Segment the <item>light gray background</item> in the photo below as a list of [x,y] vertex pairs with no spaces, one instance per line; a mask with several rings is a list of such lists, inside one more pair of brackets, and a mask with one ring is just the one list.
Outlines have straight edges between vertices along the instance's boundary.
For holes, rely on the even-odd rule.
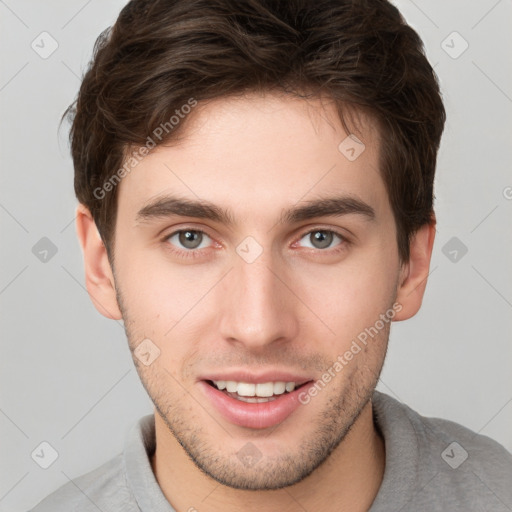
[[[105,319],[95,310],[85,290],[81,254],[74,227],[73,171],[67,144],[67,124],[58,132],[59,117],[76,95],[81,74],[90,57],[96,36],[114,21],[125,0],[70,0],[66,2],[29,0],[0,0],[0,46],[2,59],[0,81],[2,171],[0,189],[1,255],[0,292],[2,320],[0,429],[2,442],[0,485],[0,511],[25,511],[60,485],[111,458],[121,450],[124,437],[136,418],[153,411],[129,356],[122,325]],[[512,4],[511,0],[433,0],[426,2],[402,0],[396,3],[425,41],[428,56],[440,77],[448,114],[436,179],[438,229],[427,292],[421,312],[411,320],[393,325],[388,357],[378,388],[398,398],[423,414],[451,419],[493,438],[512,451],[512,265],[512,209],[511,136],[512,88],[511,82]],[[45,440],[60,454],[55,462],[44,471],[30,455]],[[30,46],[43,30],[49,32],[60,46],[45,60]],[[48,237],[59,251],[44,264],[33,254],[32,247],[43,237]],[[454,263],[443,252],[444,245],[456,236],[469,250]],[[467,41],[470,47],[457,58],[452,58],[465,44],[454,31]]]

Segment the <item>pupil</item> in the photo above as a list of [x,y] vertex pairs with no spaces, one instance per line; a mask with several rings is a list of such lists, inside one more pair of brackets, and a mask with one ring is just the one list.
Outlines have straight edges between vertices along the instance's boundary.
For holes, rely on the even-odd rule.
[[196,248],[199,244],[200,246],[200,238],[199,233],[198,233],[194,231],[185,231],[180,234],[180,243],[182,243],[184,247],[191,248]]
[[320,244],[316,245],[320,248],[324,248],[329,246],[331,244],[332,240],[332,233],[329,233],[325,231],[318,231],[314,233],[314,240]]

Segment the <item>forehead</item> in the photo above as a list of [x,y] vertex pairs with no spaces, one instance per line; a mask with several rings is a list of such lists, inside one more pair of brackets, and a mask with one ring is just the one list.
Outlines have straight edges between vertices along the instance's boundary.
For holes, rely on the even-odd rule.
[[301,98],[266,93],[222,98],[198,104],[188,117],[177,138],[157,147],[133,166],[119,185],[119,213],[133,218],[144,205],[158,197],[166,194],[221,204],[243,220],[259,216],[279,214],[282,207],[326,195],[340,194],[356,196],[371,204],[376,211],[387,206],[387,194],[378,169],[379,133],[376,124],[366,114],[350,112],[347,118],[348,126],[354,133],[347,133],[343,128],[334,102],[319,98],[305,100]]

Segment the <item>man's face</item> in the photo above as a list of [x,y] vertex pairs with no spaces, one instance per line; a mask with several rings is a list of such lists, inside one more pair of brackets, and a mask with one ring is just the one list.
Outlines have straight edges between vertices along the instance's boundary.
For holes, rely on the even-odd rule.
[[[197,108],[179,144],[155,149],[125,177],[120,185],[115,242],[115,285],[132,351],[145,340],[142,361],[134,357],[141,380],[165,423],[199,468],[218,481],[235,488],[274,489],[300,481],[322,463],[338,445],[369,400],[384,362],[390,322],[378,320],[393,308],[400,276],[395,224],[384,184],[378,172],[378,135],[367,119],[358,135],[366,149],[354,159],[361,147],[349,139],[338,149],[347,136],[336,117],[334,106],[287,97],[250,95],[242,99],[223,98]],[[191,210],[174,213],[172,205],[163,203],[168,196],[192,202],[205,201],[228,213],[230,220],[197,217]],[[309,210],[309,215],[282,218],[283,212],[327,198],[344,198],[330,213]],[[366,344],[357,341],[360,351],[353,348],[359,334],[372,327]],[[295,383],[295,391],[284,391],[285,383]],[[323,381],[316,393],[311,388],[317,380]],[[213,381],[222,388],[228,380],[230,391],[217,389]],[[352,359],[342,356],[352,348]],[[321,377],[330,370],[331,379]]]

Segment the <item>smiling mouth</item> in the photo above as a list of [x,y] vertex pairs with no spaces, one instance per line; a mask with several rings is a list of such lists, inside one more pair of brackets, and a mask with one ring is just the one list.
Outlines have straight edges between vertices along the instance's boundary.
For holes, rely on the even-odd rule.
[[298,383],[296,382],[286,382],[282,381],[261,383],[252,383],[232,381],[218,381],[206,380],[208,384],[231,398],[248,403],[263,403],[273,401],[296,390],[309,383],[310,381]]

